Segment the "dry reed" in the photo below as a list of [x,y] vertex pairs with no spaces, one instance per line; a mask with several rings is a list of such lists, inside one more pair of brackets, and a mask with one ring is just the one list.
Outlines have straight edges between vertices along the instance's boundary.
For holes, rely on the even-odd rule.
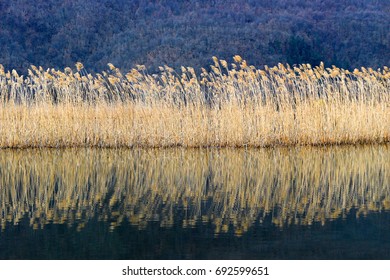
[[362,68],[351,72],[336,67],[326,68],[322,65],[315,67],[305,64],[294,67],[280,64],[274,67],[261,70],[247,64],[241,57],[235,56],[232,64],[214,57],[214,64],[209,72],[204,69],[199,75],[191,68],[182,67],[180,74],[169,67],[161,67],[159,74],[148,74],[142,64],[125,75],[110,63],[109,71],[94,75],[88,74],[81,63],[76,64],[77,71],[67,68],[63,71],[32,66],[26,77],[20,76],[16,71],[8,72],[0,65],[0,148],[48,147],[169,147],[173,146],[194,147],[238,147],[247,146],[260,147],[280,145],[306,145],[384,143],[390,141],[390,70],[386,67],[377,70]]

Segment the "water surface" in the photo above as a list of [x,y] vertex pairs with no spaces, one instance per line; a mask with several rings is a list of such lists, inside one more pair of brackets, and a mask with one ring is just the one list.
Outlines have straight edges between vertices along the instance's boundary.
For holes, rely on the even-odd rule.
[[352,146],[352,147],[252,149],[229,149],[101,150],[97,149],[37,150],[0,150],[0,208],[1,214],[0,259],[390,259],[390,146]]

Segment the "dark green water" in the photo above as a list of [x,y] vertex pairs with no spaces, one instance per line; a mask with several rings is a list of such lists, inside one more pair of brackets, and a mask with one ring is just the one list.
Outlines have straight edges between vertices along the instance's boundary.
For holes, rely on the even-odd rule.
[[0,208],[1,214],[0,259],[390,259],[390,146],[365,146],[361,147],[306,148],[255,150],[92,150],[88,149],[0,151]]

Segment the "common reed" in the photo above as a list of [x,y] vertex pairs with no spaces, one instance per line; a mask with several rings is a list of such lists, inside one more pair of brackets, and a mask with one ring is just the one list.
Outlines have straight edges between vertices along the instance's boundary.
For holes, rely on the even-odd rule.
[[20,76],[16,71],[6,72],[0,65],[0,148],[50,147],[170,147],[174,146],[191,147],[250,147],[260,147],[280,145],[309,145],[379,143],[390,142],[390,71],[388,67],[375,70],[363,67],[352,72],[334,66],[327,68],[322,64],[315,67],[305,64],[296,66],[282,65],[260,69],[250,66],[240,56],[234,56],[234,63],[229,64],[214,57],[214,64],[210,66],[210,72],[203,69],[198,75],[192,67],[182,67],[178,73],[168,66],[160,67],[160,74],[148,74],[144,66],[140,65],[124,75],[111,63],[108,70],[96,75],[89,74],[81,63],[76,64],[76,70],[66,68],[62,71],[32,66],[27,76]]
[[307,225],[315,223],[324,224],[334,219],[355,213],[359,217],[374,211],[390,211],[390,148],[387,144],[357,147],[306,147],[267,149],[71,149],[50,149],[0,150],[0,198],[0,219],[2,229],[13,224],[17,224],[24,218],[28,218],[32,227],[36,229],[42,228],[51,223],[73,226],[80,230],[93,218],[107,222],[112,230],[126,222],[143,230],[151,221],[159,223],[163,227],[170,227],[175,224],[184,227],[195,227],[202,223],[212,223],[215,234],[232,231],[237,235],[242,235],[255,223],[270,221],[281,228],[292,224]]

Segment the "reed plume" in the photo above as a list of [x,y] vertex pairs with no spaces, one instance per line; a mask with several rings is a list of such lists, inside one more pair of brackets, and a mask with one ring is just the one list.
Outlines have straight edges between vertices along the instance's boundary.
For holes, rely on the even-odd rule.
[[209,71],[202,69],[200,74],[190,67],[182,67],[180,73],[167,66],[161,67],[159,74],[149,74],[142,64],[124,74],[111,63],[108,70],[92,76],[81,63],[76,63],[76,69],[66,68],[62,71],[32,66],[26,78],[15,71],[9,72],[0,67],[0,148],[53,147],[213,147],[262,147],[282,145],[320,145],[374,143],[385,143],[390,141],[390,72],[388,67],[375,70],[362,67],[351,72],[334,66],[327,68],[322,64],[315,67],[305,64],[294,66],[280,64],[276,66],[257,69],[237,55],[230,67],[226,60],[219,60],[215,57]]

